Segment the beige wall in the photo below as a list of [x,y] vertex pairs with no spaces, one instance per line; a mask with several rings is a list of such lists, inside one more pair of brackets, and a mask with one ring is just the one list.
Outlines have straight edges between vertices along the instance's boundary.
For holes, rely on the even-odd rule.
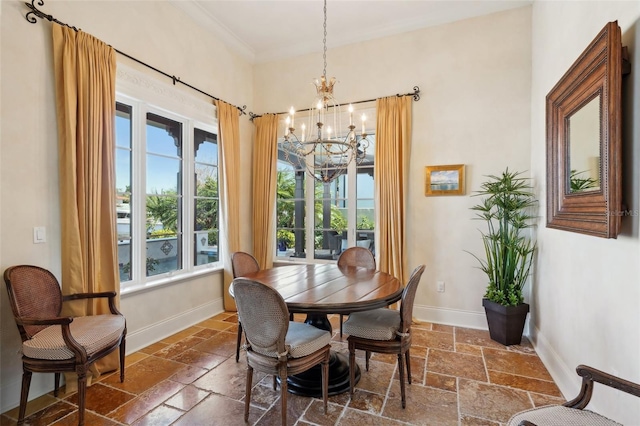
[[[640,286],[640,252],[638,216],[623,219],[623,234],[616,240],[605,240],[545,228],[545,198],[544,97],[581,51],[608,20],[619,19],[632,59],[639,58],[638,25],[640,6],[637,2],[536,2],[529,7],[329,50],[327,73],[339,79],[335,95],[344,102],[410,92],[415,84],[421,87],[422,99],[413,103],[413,134],[408,228],[409,268],[424,262],[427,266],[416,302],[416,315],[419,319],[476,327],[486,327],[480,303],[486,281],[467,250],[480,254],[479,223],[471,220],[472,192],[478,189],[484,175],[498,173],[506,167],[531,173],[541,201],[537,234],[539,249],[532,293],[531,331],[536,347],[566,396],[572,396],[579,387],[573,369],[582,362],[640,382]],[[50,24],[29,25],[23,18],[25,8],[21,0],[0,1],[1,120],[0,129],[0,270],[17,263],[33,263],[49,268],[59,277],[59,253],[56,128],[53,94]],[[322,72],[321,54],[251,66],[165,2],[66,2],[49,0],[45,10],[115,46],[234,104],[245,104],[255,113],[286,111],[289,107],[306,108],[314,93],[310,81]],[[122,308],[127,316],[132,347],[162,337],[164,332],[205,314],[222,296],[219,274],[123,297]],[[637,113],[640,90],[635,82],[640,68],[633,65],[633,74],[625,81],[625,201],[636,213],[639,208],[639,129],[632,121]],[[1,411],[17,406],[20,385],[19,338],[7,304],[6,292],[1,291]],[[425,197],[423,187],[425,165],[465,163],[467,167],[467,195],[455,197]],[[598,390],[594,406],[620,421],[632,424],[640,417],[639,402]],[[240,120],[244,170],[250,170],[252,126],[245,117]],[[250,196],[242,197],[243,249],[250,249]],[[52,388],[49,375],[34,375],[31,397]],[[32,227],[47,226],[47,244],[32,245]],[[243,173],[242,194],[250,194],[249,173]],[[446,293],[436,293],[435,282],[446,281]]]
[[[621,2],[609,1],[553,2],[537,1],[533,7],[531,168],[534,177],[540,184],[541,211],[546,212],[545,169],[545,96],[608,21],[618,20],[623,34],[623,44],[629,47],[633,73],[623,80],[623,129],[623,185],[624,201],[635,215],[622,219],[622,233],[618,238],[609,240],[545,228],[545,218],[541,218],[538,234],[539,249],[532,301],[532,330],[538,352],[567,397],[576,395],[579,387],[575,367],[580,364],[586,364],[640,383],[640,251],[638,210],[639,206],[640,123],[638,117],[640,94],[639,78],[640,74],[640,2]],[[593,408],[625,424],[637,424],[640,417],[640,400],[631,396],[616,394],[600,387],[594,392]]]
[[[27,10],[21,0],[2,0],[1,19],[1,100],[0,201],[0,271],[13,264],[35,264],[52,270],[56,276],[60,277],[60,244],[57,160],[57,137],[51,50],[51,24],[46,21],[30,24],[23,18]],[[109,2],[47,1],[43,9],[60,20],[76,26],[134,57],[138,58],[203,90],[236,105],[252,104],[252,66],[190,20],[168,2]],[[121,309],[127,318],[129,335],[126,349],[130,352],[222,310],[222,289],[220,272],[214,272],[188,281],[177,281],[161,287],[121,297]],[[17,405],[20,393],[21,367],[19,352],[20,340],[8,303],[6,291],[0,292],[2,330],[1,339],[0,408],[2,412]],[[245,115],[241,120],[242,170],[250,169],[250,150],[253,127]],[[52,389],[53,379],[51,375],[35,374],[31,389],[32,398]],[[47,244],[32,244],[33,226],[45,226],[47,230]],[[247,204],[251,201],[246,197],[241,200],[242,223],[251,223]],[[249,248],[251,231],[248,226],[242,226],[243,249]],[[249,193],[250,182],[248,174],[242,174],[241,193]],[[148,78],[171,81],[157,73],[143,69]],[[132,63],[118,55],[118,62]],[[185,88],[185,93],[201,96]]]
[[[505,167],[526,172],[530,169],[530,89],[531,57],[530,8],[526,7],[330,50],[327,55],[327,75],[338,78],[334,93],[341,103],[411,92],[414,85],[420,86],[421,99],[413,104],[413,127],[410,171],[407,232],[409,269],[423,263],[427,265],[416,299],[415,316],[424,320],[486,328],[486,321],[481,303],[486,281],[468,250],[481,254],[482,244],[477,228],[482,224],[472,220],[473,214],[469,209],[477,200],[469,195],[480,187],[484,175],[500,173]],[[255,69],[255,110],[272,112],[287,111],[292,104],[297,109],[308,108],[315,92],[310,81],[322,73],[322,55],[316,54],[293,59],[257,65]],[[466,163],[467,196],[424,197],[424,166]],[[436,293],[436,281],[445,281],[446,292]]]

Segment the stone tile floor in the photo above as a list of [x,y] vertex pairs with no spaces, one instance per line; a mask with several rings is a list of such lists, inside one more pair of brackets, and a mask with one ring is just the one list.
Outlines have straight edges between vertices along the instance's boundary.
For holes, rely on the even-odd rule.
[[[407,408],[402,410],[395,356],[372,354],[369,372],[364,371],[352,398],[346,393],[330,397],[328,414],[324,414],[321,400],[288,394],[288,420],[291,425],[470,425],[497,426],[504,424],[514,413],[537,406],[565,402],[560,392],[529,342],[524,339],[521,345],[506,347],[491,340],[485,331],[427,323],[413,325],[414,338],[411,351],[412,367],[412,384],[407,386]],[[243,425],[244,393],[246,366],[243,355],[239,363],[234,362],[237,320],[235,313],[223,313],[127,356],[125,383],[119,383],[119,373],[104,375],[88,389],[85,418],[86,425]],[[50,393],[28,403],[26,425],[77,425],[77,393],[66,395],[63,388],[57,398]],[[253,425],[280,425],[279,390],[273,391],[271,378],[259,374],[254,380],[249,423]],[[339,316],[330,316],[334,328],[333,349],[348,354],[345,336],[339,338]],[[18,408],[1,414],[0,426],[16,425]],[[359,352],[360,364],[364,364],[364,354]]]

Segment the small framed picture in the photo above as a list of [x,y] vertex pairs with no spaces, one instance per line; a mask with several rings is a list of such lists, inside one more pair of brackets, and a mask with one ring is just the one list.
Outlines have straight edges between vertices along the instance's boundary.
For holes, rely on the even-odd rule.
[[465,168],[464,164],[457,164],[455,165],[448,165],[426,166],[425,171],[425,196],[454,195],[465,195]]

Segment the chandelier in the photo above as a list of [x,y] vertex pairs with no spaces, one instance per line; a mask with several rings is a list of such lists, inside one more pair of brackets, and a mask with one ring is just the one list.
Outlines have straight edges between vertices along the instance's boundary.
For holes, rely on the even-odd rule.
[[346,172],[349,165],[354,161],[359,165],[364,161],[369,144],[366,132],[366,115],[361,115],[361,132],[359,136],[355,132],[356,127],[353,118],[353,105],[348,105],[349,123],[346,136],[341,136],[342,120],[341,106],[333,96],[333,90],[336,80],[333,76],[329,81],[326,76],[327,61],[326,57],[327,47],[326,43],[327,31],[327,1],[324,0],[324,26],[323,51],[324,67],[322,77],[313,81],[317,93],[309,109],[308,126],[302,123],[299,137],[295,132],[295,111],[292,106],[285,122],[284,138],[281,144],[281,148],[287,161],[298,167],[305,167],[309,176],[323,183],[329,183]]

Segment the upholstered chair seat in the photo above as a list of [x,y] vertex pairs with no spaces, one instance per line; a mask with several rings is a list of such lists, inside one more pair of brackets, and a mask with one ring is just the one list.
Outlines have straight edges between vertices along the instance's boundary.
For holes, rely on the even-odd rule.
[[567,407],[561,406],[552,406],[542,407],[522,412],[512,417],[507,425],[516,426],[525,420],[539,426],[550,425],[575,426],[622,426],[622,425],[601,415],[588,410],[581,410]]
[[355,336],[367,339],[378,340],[390,340],[395,338],[401,324],[400,317],[398,311],[386,308],[375,309],[375,310],[360,312],[351,315],[344,325],[344,332],[351,336]]
[[[124,315],[97,315],[96,316],[80,317],[74,318],[69,325],[70,333],[80,346],[85,349],[86,355],[90,357],[105,347],[118,343],[126,327]],[[45,328],[23,343],[22,351],[25,357],[50,360],[61,360],[73,358],[75,353],[69,349],[64,340],[61,326],[57,325]]]
[[[311,354],[329,345],[331,341],[331,334],[328,332],[305,323],[296,322],[290,321],[285,340],[285,350],[289,358],[300,358]],[[256,352],[266,356],[279,357],[275,347],[273,350],[266,350],[258,346],[253,346],[252,349]]]

